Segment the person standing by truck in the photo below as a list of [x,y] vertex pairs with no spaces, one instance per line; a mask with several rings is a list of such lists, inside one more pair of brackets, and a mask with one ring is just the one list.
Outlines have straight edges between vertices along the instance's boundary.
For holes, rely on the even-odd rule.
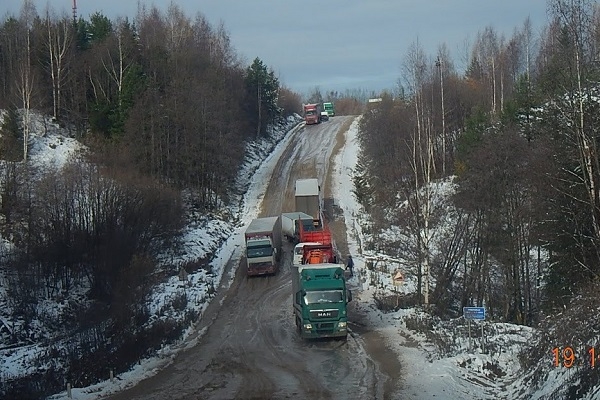
[[353,271],[354,263],[351,255],[348,255],[348,257],[346,269],[350,271],[350,277],[353,277]]

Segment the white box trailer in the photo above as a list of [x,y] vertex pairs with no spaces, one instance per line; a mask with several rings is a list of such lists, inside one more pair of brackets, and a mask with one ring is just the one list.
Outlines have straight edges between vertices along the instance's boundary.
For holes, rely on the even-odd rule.
[[245,232],[247,270],[248,276],[268,274],[275,274],[279,266],[279,262],[281,257],[281,241],[282,237],[280,216],[272,217],[259,218],[252,220]]
[[304,213],[312,216],[316,226],[321,226],[320,187],[317,178],[311,178],[309,179],[300,179],[295,181],[295,211]]
[[284,237],[286,237],[289,241],[296,242],[299,240],[299,228],[298,224],[302,222],[312,224],[314,218],[310,215],[302,212],[291,212],[287,213],[282,213],[281,218],[281,222],[282,226],[281,230]]

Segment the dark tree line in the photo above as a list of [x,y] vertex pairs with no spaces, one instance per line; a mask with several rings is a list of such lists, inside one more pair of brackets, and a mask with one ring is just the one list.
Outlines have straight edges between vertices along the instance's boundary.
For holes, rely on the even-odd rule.
[[[12,258],[49,296],[69,289],[83,280],[87,281],[94,298],[110,302],[120,275],[119,268],[125,268],[138,256],[154,257],[162,248],[155,241],[162,228],[167,236],[176,231],[181,216],[179,190],[193,192],[194,205],[203,209],[219,207],[225,202],[242,160],[245,143],[259,135],[266,135],[269,124],[281,116],[300,111],[297,95],[284,87],[285,102],[279,104],[280,84],[274,73],[258,58],[247,68],[236,55],[223,24],[214,28],[200,13],[192,21],[173,3],[164,14],[155,8],[140,7],[134,22],[122,17],[114,21],[99,13],[74,21],[67,15],[58,16],[49,6],[39,15],[31,1],[26,0],[18,16],[8,16],[0,24],[0,109],[6,110],[1,127],[2,199],[3,232],[18,243],[18,254]],[[91,170],[38,171],[14,162],[27,160],[33,111],[49,115],[88,145]],[[124,257],[108,257],[112,246],[122,247]]]
[[266,134],[268,125],[285,112],[300,112],[300,105],[293,102],[293,92],[287,91],[285,110],[278,102],[280,84],[273,71],[257,58],[249,67],[235,54],[224,25],[212,26],[201,13],[190,19],[173,3],[164,14],[155,8],[140,7],[134,21],[124,18],[112,21],[100,13],[73,21],[69,15],[57,15],[49,6],[39,15],[32,2],[26,1],[19,15],[7,17],[0,25],[0,108],[20,111],[20,124],[14,136],[21,136],[22,157],[26,159],[31,110],[48,113],[101,153],[102,162],[125,166],[179,188],[192,188],[199,191],[198,204],[204,207],[214,207],[227,198],[227,184],[231,183],[239,166],[244,143],[258,135]]
[[[397,245],[418,276],[421,301],[434,304],[441,313],[459,314],[462,306],[485,305],[496,319],[527,324],[534,323],[542,309],[567,304],[573,295],[597,279],[600,272],[600,200],[599,196],[600,162],[598,150],[599,104],[597,100],[599,69],[596,56],[600,41],[600,10],[594,2],[552,0],[548,2],[551,23],[538,37],[534,37],[529,19],[508,39],[488,27],[478,35],[470,50],[468,69],[463,75],[457,73],[443,45],[434,57],[427,57],[417,42],[409,50],[405,64],[405,82],[399,96],[384,95],[381,103],[371,107],[362,120],[360,138],[363,151],[355,180],[357,196],[377,220],[381,220],[385,209],[398,208],[393,223],[405,226],[405,243]],[[451,211],[435,203],[436,181],[453,175],[456,189]],[[432,229],[448,211],[454,213],[454,226],[433,235]]]

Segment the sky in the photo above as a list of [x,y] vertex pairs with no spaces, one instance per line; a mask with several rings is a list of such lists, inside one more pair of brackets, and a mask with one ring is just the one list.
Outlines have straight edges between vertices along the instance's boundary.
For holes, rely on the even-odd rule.
[[[214,25],[223,22],[230,36],[233,47],[249,64],[257,56],[276,72],[282,84],[303,95],[318,87],[323,93],[330,90],[361,89],[378,92],[384,89],[393,90],[402,79],[403,63],[410,45],[418,41],[432,61],[440,45],[445,43],[459,71],[464,71],[465,43],[473,43],[478,32],[489,26],[509,38],[516,28],[520,28],[527,17],[530,17],[534,30],[538,34],[547,22],[547,3],[543,0],[333,0],[326,1],[306,0],[302,2],[289,0],[180,0],[174,1],[191,19],[200,12]],[[135,17],[138,0],[77,0],[78,15],[87,18],[98,10],[112,19],[122,16]],[[71,13],[73,0],[33,0],[40,14],[49,3],[55,11]],[[0,5],[0,16],[4,17],[7,13],[18,14],[24,0],[1,0]],[[140,1],[143,5],[154,5],[165,12],[171,0]]]

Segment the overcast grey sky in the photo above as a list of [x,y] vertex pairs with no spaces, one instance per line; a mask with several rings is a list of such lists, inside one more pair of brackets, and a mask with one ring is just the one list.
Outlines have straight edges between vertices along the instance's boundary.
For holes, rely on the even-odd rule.
[[[457,67],[462,70],[466,41],[472,43],[478,32],[489,26],[510,38],[515,28],[520,28],[529,15],[537,34],[547,23],[546,0],[305,0],[301,1],[283,0],[179,0],[174,2],[192,18],[200,11],[214,25],[223,21],[236,51],[250,63],[257,56],[275,70],[283,84],[303,94],[318,86],[322,91],[360,88],[377,91],[394,88],[401,77],[403,63],[409,46],[418,40],[429,57],[434,57],[440,44],[446,44]],[[135,17],[138,0],[77,0],[78,15],[87,18],[95,11],[100,11],[112,19],[121,16]],[[48,3],[58,12],[64,11],[70,14],[73,0],[34,0],[39,14]],[[23,0],[0,0],[0,15],[18,14]],[[140,2],[165,10],[172,0],[152,0]]]

